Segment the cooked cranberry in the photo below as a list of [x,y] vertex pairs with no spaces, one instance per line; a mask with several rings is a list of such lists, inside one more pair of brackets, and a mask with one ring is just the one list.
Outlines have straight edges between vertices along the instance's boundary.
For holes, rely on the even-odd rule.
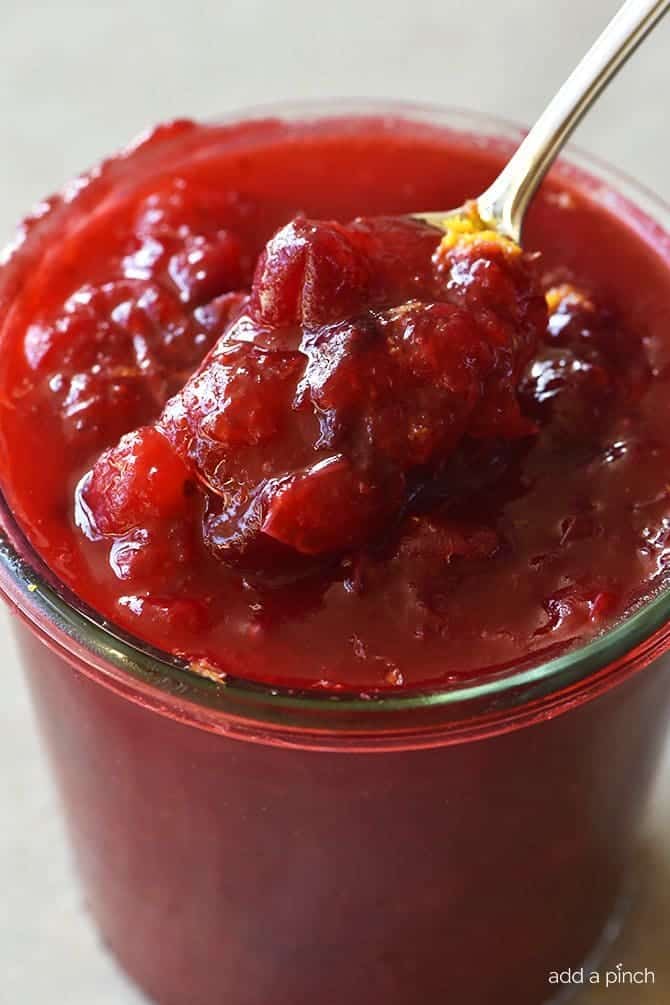
[[220,295],[238,289],[245,280],[240,241],[229,231],[221,230],[213,238],[206,238],[201,235],[193,235],[185,241],[183,247],[169,258],[168,272],[179,292],[181,301],[191,306],[205,303]]
[[521,399],[529,412],[545,423],[551,418],[552,436],[565,436],[580,440],[597,436],[613,405],[621,402],[622,398],[637,399],[648,381],[649,371],[640,339],[622,330],[609,312],[597,308],[591,298],[573,286],[565,284],[548,291],[550,310],[546,344],[541,348],[523,380],[520,389]]
[[614,382],[611,375],[604,367],[593,361],[579,356],[569,348],[560,349],[546,348],[532,364],[520,390],[528,410],[539,418],[551,415],[553,431],[576,438],[595,433],[606,411],[614,390]]
[[202,326],[197,326],[172,294],[154,283],[142,280],[120,280],[97,287],[85,286],[69,297],[59,314],[31,325],[25,336],[24,353],[40,387],[45,387],[52,412],[60,420],[67,440],[80,447],[95,446],[114,433],[118,435],[156,416],[169,396],[183,383],[205,353],[212,338]]
[[402,483],[397,481],[389,486],[377,484],[368,480],[343,457],[335,455],[281,481],[272,488],[260,531],[302,554],[315,555],[356,547],[376,532],[379,521],[396,508],[402,489]]
[[279,231],[268,243],[258,262],[252,287],[251,314],[259,323],[274,326],[323,324],[349,316],[363,309],[371,276],[371,266],[367,256],[356,248],[345,228],[335,223],[316,223],[299,217]]
[[186,494],[185,487],[189,478],[189,470],[164,436],[155,427],[143,427],[124,436],[116,446],[104,452],[81,484],[79,499],[94,532],[105,535],[120,535],[158,519],[173,517],[185,508]]
[[194,550],[190,522],[183,520],[175,520],[170,522],[163,521],[155,522],[147,527],[138,527],[112,539],[109,557],[110,565],[117,578],[151,589],[163,588],[165,583],[165,570],[170,569],[170,584],[177,586],[179,573],[193,560]]

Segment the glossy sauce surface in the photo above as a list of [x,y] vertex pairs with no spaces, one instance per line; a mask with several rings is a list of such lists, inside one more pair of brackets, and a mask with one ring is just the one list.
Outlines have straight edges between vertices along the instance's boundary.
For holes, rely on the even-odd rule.
[[[181,123],[163,128],[43,213],[3,273],[0,419],[3,487],[36,548],[65,583],[105,616],[140,637],[191,660],[206,673],[226,672],[284,685],[364,691],[438,684],[498,671],[590,638],[662,582],[670,545],[669,267],[638,219],[615,213],[572,186],[547,185],[531,215],[525,245],[543,256],[511,265],[496,248],[439,264],[437,233],[389,219],[350,225],[357,215],[385,218],[427,206],[453,206],[485,187],[501,164],[501,152],[439,129],[399,120],[360,119],[293,124],[265,121],[228,128]],[[291,286],[291,255],[299,262],[301,298]],[[490,345],[509,347],[491,363]],[[284,228],[259,261],[263,244]]]

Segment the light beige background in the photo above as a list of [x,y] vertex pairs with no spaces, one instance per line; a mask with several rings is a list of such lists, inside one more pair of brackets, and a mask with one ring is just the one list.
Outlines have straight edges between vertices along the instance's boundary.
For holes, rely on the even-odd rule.
[[[48,3],[0,0],[0,239],[8,238],[13,224],[31,204],[73,174],[156,120],[182,115],[211,116],[246,105],[278,99],[342,95],[386,96],[467,106],[529,122],[617,5],[616,0],[342,0],[325,4],[316,0],[120,0]],[[140,999],[97,945],[72,878],[54,794],[41,759],[31,714],[12,648],[6,614],[0,622],[1,691],[0,702],[0,1005],[139,1005]],[[580,130],[579,143],[633,174],[670,200],[667,96],[670,89],[670,19],[647,43]],[[581,998],[580,1004],[635,1005],[670,1004],[670,762],[668,758],[647,826],[647,848],[641,855],[642,889],[624,936],[611,951],[611,962],[656,970],[656,986],[603,990]]]

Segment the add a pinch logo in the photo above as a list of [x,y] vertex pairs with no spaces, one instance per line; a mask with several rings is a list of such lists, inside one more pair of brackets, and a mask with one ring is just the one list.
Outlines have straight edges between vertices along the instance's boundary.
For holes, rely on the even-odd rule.
[[655,972],[648,968],[633,970],[624,968],[623,963],[619,962],[613,968],[602,972],[595,970],[588,970],[583,967],[576,969],[568,969],[557,971],[550,971],[548,977],[549,985],[556,986],[601,985],[608,988],[619,985],[640,985],[655,984]]

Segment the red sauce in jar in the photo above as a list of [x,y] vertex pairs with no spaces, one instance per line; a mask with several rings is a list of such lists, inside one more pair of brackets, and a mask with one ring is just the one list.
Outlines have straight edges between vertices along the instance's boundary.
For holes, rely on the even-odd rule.
[[218,127],[181,122],[163,127],[41,209],[5,269],[1,288],[0,440],[3,487],[24,529],[51,569],[86,602],[124,629],[203,668],[284,686],[370,692],[481,677],[562,651],[605,629],[662,584],[670,547],[670,343],[667,329],[670,273],[659,249],[627,209],[573,182],[548,182],[531,212],[522,253],[488,241],[441,249],[439,231],[401,218],[413,210],[459,204],[485,187],[502,164],[501,151],[447,131],[397,119],[359,118],[288,124],[273,120]]

